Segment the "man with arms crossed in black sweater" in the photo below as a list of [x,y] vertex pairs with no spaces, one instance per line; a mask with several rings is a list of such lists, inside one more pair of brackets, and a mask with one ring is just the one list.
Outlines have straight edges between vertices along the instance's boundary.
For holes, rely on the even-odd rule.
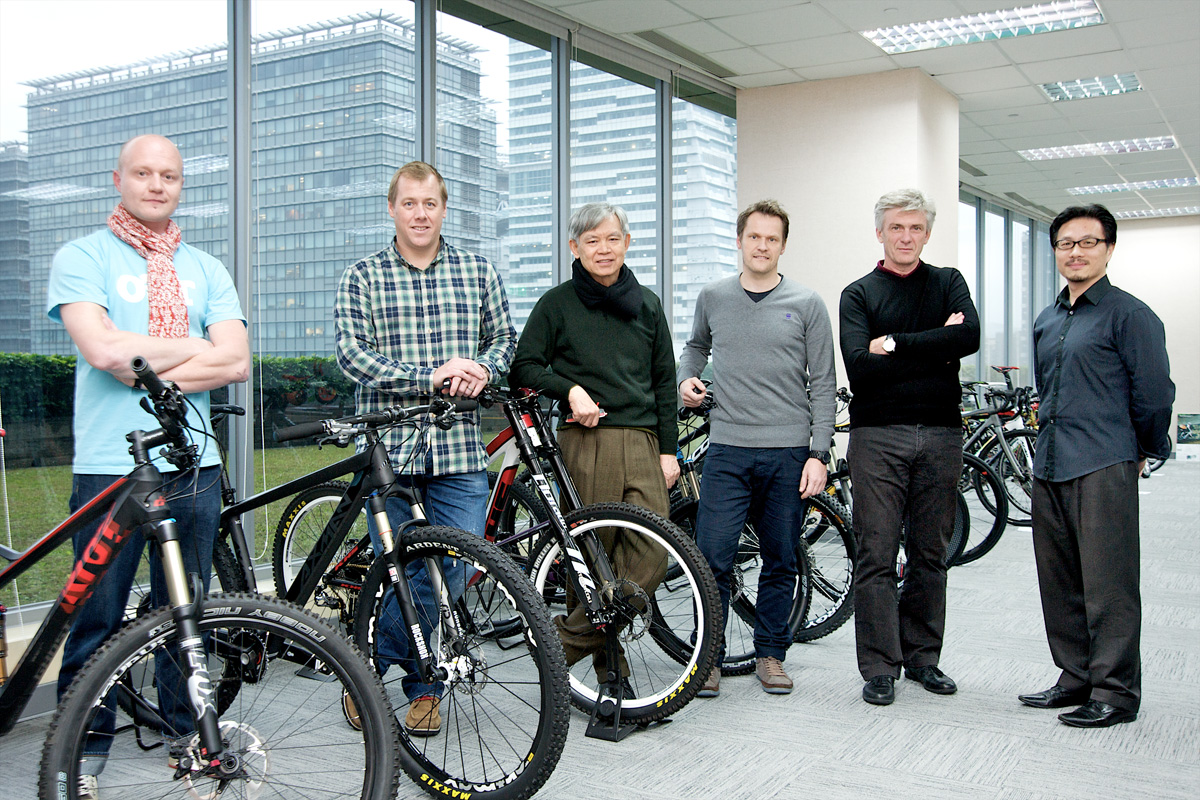
[[[962,465],[959,360],[979,350],[979,320],[964,279],[957,269],[932,267],[919,259],[935,221],[935,205],[917,190],[901,190],[883,195],[875,205],[875,230],[885,255],[872,272],[845,288],[840,307],[840,345],[853,396],[850,408],[851,434],[848,455],[854,491],[854,526],[858,547],[855,581],[855,621],[858,665],[864,681],[863,700],[886,706],[894,701],[894,683],[903,665],[907,676],[937,694],[954,694],[957,685],[938,668],[944,631],[946,599],[946,553],[955,515],[955,492]],[[897,599],[895,567],[901,529],[907,522],[907,565],[902,594]]]
[[[678,433],[674,389],[674,356],[666,315],[657,295],[640,285],[623,260],[631,239],[625,210],[607,203],[590,203],[578,209],[569,221],[569,244],[574,257],[572,279],[546,292],[534,307],[520,337],[510,376],[510,385],[537,389],[558,400],[565,421],[557,437],[569,473],[584,504],[626,501],[669,516],[668,490],[680,473],[676,457]],[[617,575],[652,595],[666,573],[665,551],[647,539],[601,533]],[[598,681],[606,682],[605,635],[588,620],[584,607],[569,597],[570,613],[554,618],[570,665],[591,653]],[[625,687],[631,672],[622,653],[621,679]]]
[[[697,517],[697,542],[719,583],[724,621],[729,611],[731,578],[741,533],[748,518],[756,524],[762,560],[758,587],[754,633],[756,673],[765,693],[791,693],[794,684],[782,666],[793,635],[787,624],[797,579],[796,549],[801,522],[802,500],[824,489],[834,423],[836,383],[831,325],[825,304],[816,292],[778,274],[778,261],[786,246],[789,223],[787,214],[775,201],[759,201],[741,212],[736,225],[743,269],[738,275],[707,284],[697,298],[693,331],[681,357],[678,371],[679,393],[685,406],[698,407],[707,394],[699,378],[711,353],[713,360],[713,387],[719,405],[711,412],[711,430]],[[719,693],[720,669],[718,659],[698,696],[713,697]]]

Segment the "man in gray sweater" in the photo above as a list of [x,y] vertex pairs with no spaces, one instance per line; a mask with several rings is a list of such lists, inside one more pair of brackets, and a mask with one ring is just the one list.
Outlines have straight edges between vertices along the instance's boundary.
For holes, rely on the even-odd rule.
[[[786,248],[789,220],[779,203],[767,200],[750,205],[738,216],[737,233],[743,268],[739,275],[705,285],[696,301],[694,327],[680,360],[677,379],[684,406],[697,408],[708,393],[699,378],[711,354],[713,362],[713,389],[719,405],[711,412],[711,429],[697,520],[697,541],[719,583],[724,617],[728,614],[731,576],[742,528],[749,519],[757,528],[762,560],[757,596],[754,638],[757,675],[766,693],[789,693],[794,685],[782,665],[792,638],[787,622],[797,579],[796,551],[804,499],[823,490],[834,424],[836,383],[831,323],[825,304],[814,291],[778,274],[778,260]],[[719,693],[720,666],[713,668],[699,696],[714,697]]]

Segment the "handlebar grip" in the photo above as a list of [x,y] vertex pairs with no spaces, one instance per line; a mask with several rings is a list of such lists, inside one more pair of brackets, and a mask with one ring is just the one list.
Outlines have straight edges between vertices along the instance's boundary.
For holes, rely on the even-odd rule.
[[152,396],[162,397],[166,391],[166,387],[150,366],[147,360],[139,355],[131,359],[131,369]]
[[479,403],[475,398],[458,397],[453,398],[453,408],[455,413],[461,413],[474,411],[479,407]]
[[274,434],[274,440],[280,443],[300,439],[308,438],[325,433],[325,426],[323,421],[316,421],[293,426],[276,430]]

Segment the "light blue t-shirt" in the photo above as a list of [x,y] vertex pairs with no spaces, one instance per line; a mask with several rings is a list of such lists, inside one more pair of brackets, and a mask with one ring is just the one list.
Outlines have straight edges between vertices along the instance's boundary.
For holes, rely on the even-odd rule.
[[[61,324],[60,305],[84,301],[102,305],[119,330],[148,335],[147,261],[106,228],[65,245],[54,257],[48,289],[48,316]],[[75,443],[74,474],[124,474],[135,466],[124,435],[133,430],[152,430],[159,427],[155,419],[138,405],[147,392],[126,386],[109,373],[95,369],[80,355],[76,367],[74,430]],[[229,319],[245,320],[231,277],[222,263],[206,253],[181,243],[172,258],[187,308],[190,337],[204,337],[209,326]],[[186,395],[196,409],[188,409],[188,425],[211,433],[209,392],[205,391]],[[202,452],[202,466],[219,465],[220,455],[214,441],[193,432],[193,441]]]

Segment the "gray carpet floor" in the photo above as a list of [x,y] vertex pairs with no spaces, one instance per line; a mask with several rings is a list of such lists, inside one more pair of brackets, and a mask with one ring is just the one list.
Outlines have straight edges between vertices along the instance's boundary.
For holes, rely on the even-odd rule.
[[[1200,798],[1200,463],[1170,462],[1141,485],[1143,703],[1138,721],[1102,730],[1077,730],[1059,724],[1055,712],[1022,707],[1015,695],[1050,687],[1058,677],[1045,643],[1029,529],[1009,528],[995,550],[976,563],[950,571],[947,633],[941,667],[960,684],[958,693],[948,698],[927,693],[916,682],[900,680],[895,704],[880,708],[864,704],[855,662],[852,622],[824,640],[791,648],[786,665],[797,686],[791,696],[764,695],[753,676],[724,679],[720,698],[694,701],[668,724],[636,732],[618,744],[584,738],[585,716],[573,711],[571,733],[558,768],[537,797],[647,799],[678,798],[976,798],[994,800],[1066,798]],[[35,796],[36,767],[49,719],[45,716],[20,723],[0,744],[0,795],[15,799]],[[427,797],[417,786],[402,781],[400,798]]]

